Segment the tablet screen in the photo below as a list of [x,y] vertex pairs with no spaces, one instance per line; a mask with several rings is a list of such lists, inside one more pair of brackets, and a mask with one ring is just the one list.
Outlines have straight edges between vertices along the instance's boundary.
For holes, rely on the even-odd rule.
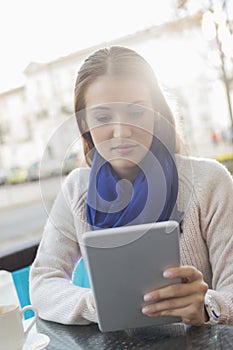
[[179,224],[175,221],[168,221],[157,223],[122,227],[88,232],[84,234],[81,246],[90,280],[91,287],[93,291],[99,323],[99,327],[101,331],[113,331],[169,323],[179,322],[181,318],[172,316],[152,317],[142,314],[141,309],[144,304],[143,297],[145,293],[163,286],[173,283],[181,282],[178,280],[168,280],[162,277],[163,272],[166,268],[180,266],[179,241]]

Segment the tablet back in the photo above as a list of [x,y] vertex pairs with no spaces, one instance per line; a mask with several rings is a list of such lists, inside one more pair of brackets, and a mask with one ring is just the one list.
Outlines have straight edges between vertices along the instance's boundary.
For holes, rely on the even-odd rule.
[[88,271],[96,305],[100,331],[113,331],[167,323],[179,322],[180,318],[172,316],[150,317],[142,314],[141,309],[144,304],[143,297],[145,293],[166,285],[181,281],[177,280],[169,281],[162,276],[163,271],[169,267],[179,266],[179,224],[174,221],[167,221],[158,223],[121,227],[88,232],[84,234],[82,243],[84,256]]

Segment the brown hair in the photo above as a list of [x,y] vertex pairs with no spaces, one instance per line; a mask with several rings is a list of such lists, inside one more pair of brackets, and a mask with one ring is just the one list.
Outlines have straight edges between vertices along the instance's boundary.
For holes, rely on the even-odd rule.
[[[98,50],[91,55],[85,60],[78,73],[75,86],[74,109],[79,129],[82,136],[85,156],[87,164],[91,166],[92,158],[92,152],[90,152],[94,147],[93,141],[90,132],[85,130],[85,110],[86,104],[85,99],[85,95],[89,86],[99,77],[104,75],[129,77],[136,78],[147,83],[151,93],[152,102],[155,110],[161,114],[166,122],[164,128],[167,129],[163,133],[161,125],[159,133],[165,135],[160,137],[167,147],[169,144],[169,149],[173,152],[177,151],[175,121],[172,113],[158,85],[154,72],[149,64],[144,58],[134,51],[128,48],[117,46],[113,46],[111,47]],[[168,131],[166,125],[170,126]]]

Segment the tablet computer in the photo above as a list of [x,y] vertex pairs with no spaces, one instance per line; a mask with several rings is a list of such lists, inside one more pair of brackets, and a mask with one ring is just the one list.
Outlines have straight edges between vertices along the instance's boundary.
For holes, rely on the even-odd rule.
[[162,277],[163,272],[166,268],[180,266],[179,241],[179,224],[175,221],[166,221],[157,223],[128,226],[113,228],[87,232],[83,235],[82,246],[83,255],[86,265],[96,305],[99,327],[102,332],[112,331],[178,322],[182,320],[178,317],[170,316],[150,317],[141,313],[142,306],[146,304],[142,299],[145,293],[169,284],[180,282],[180,279],[168,280]]

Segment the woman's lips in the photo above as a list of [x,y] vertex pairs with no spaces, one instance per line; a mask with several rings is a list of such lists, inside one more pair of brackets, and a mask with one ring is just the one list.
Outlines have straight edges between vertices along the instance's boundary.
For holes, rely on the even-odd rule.
[[128,154],[135,150],[135,148],[138,146],[136,145],[121,145],[111,148],[118,153],[121,154]]

